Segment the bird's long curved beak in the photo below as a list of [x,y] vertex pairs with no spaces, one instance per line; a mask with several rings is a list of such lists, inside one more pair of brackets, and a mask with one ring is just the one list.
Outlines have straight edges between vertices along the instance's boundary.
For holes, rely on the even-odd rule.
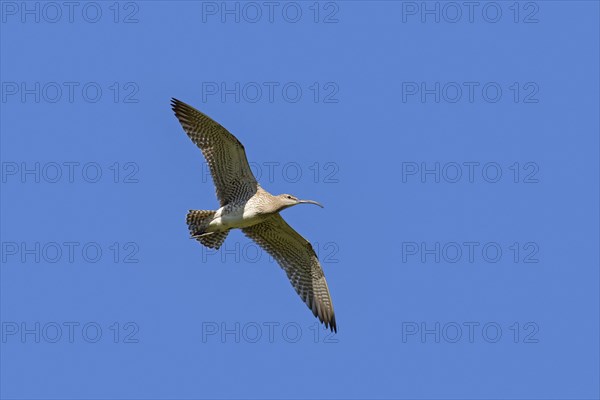
[[322,207],[320,208],[324,208],[325,207],[321,204],[315,201],[311,200],[299,200],[298,204],[312,204]]

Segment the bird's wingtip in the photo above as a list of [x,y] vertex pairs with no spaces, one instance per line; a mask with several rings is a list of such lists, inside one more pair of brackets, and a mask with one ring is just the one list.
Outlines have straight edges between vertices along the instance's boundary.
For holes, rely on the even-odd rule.
[[172,97],[170,101],[171,109],[175,112],[177,108],[177,106],[179,102],[179,100],[173,97]]
[[333,333],[337,333],[337,326],[335,318],[335,315],[332,315],[332,317],[329,323],[329,327],[330,329]]

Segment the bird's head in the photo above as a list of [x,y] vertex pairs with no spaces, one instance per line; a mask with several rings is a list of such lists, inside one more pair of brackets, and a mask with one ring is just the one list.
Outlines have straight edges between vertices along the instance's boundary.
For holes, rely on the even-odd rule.
[[311,200],[301,200],[294,196],[289,194],[281,194],[276,197],[280,206],[278,211],[300,204],[312,204],[317,205],[323,208],[323,205],[315,201]]

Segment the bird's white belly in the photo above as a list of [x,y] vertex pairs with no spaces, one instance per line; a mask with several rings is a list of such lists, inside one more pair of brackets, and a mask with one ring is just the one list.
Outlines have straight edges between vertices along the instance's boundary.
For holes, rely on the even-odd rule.
[[218,231],[237,228],[243,228],[251,226],[261,222],[267,217],[267,215],[255,213],[257,211],[251,211],[250,207],[244,207],[240,206],[229,210],[228,207],[222,207],[217,211],[213,220],[209,225],[208,231]]

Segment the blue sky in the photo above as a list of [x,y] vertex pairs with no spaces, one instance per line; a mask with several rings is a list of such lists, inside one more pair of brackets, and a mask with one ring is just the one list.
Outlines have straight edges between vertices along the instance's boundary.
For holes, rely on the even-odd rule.
[[[82,2],[76,4],[4,1],[0,3],[1,146],[0,397],[13,399],[82,398],[597,398],[599,394],[599,178],[599,7],[593,1],[483,2],[469,6],[459,2],[198,2],[192,1]],[[184,219],[188,209],[216,209],[218,205],[202,155],[185,134],[168,106],[171,96],[190,103],[225,126],[244,143],[254,172],[267,190],[320,201],[326,208],[302,206],[283,211],[284,218],[313,244],[320,256],[335,306],[339,332],[333,336],[318,325],[275,262],[239,232],[232,232],[219,252],[208,251],[189,238]]]

